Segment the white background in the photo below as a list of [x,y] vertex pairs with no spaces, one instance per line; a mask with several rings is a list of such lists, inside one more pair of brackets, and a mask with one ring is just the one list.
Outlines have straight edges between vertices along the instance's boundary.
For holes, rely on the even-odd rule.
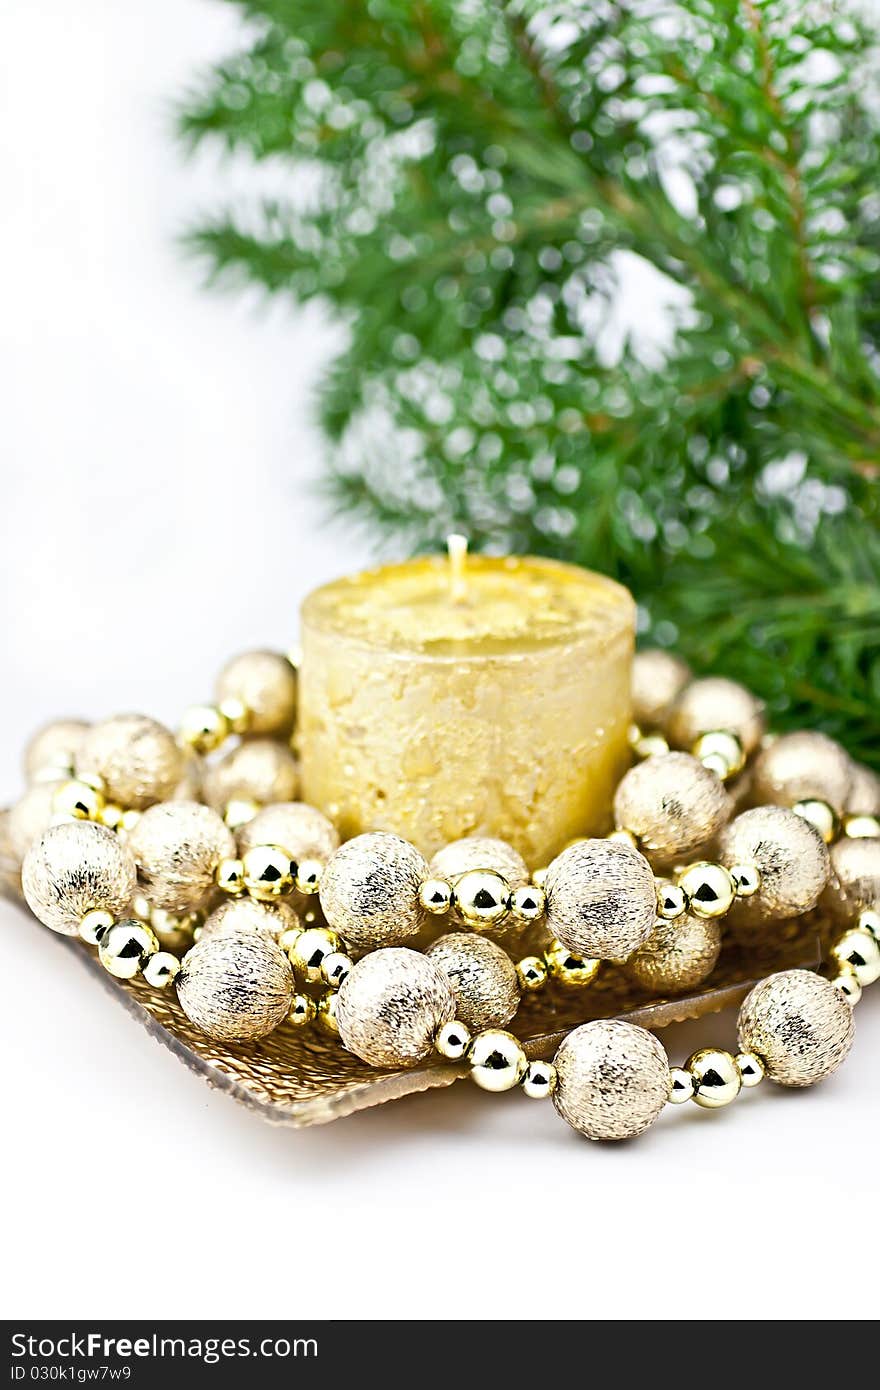
[[[547,1317],[691,1320],[876,1316],[876,1278],[866,1264],[877,1235],[879,998],[861,1005],[855,1054],[836,1077],[809,1093],[787,1093],[768,1084],[724,1112],[670,1111],[636,1144],[601,1147],[578,1139],[547,1107],[462,1086],[301,1133],[273,1129],[205,1086],[146,1036],[33,920],[2,904],[4,1189],[2,1312],[9,1317],[481,1316],[538,1322]],[[57,713],[95,717],[134,707],[173,721],[183,705],[208,694],[214,669],[233,649],[294,639],[298,599],[314,584],[370,558],[360,539],[329,529],[308,487],[321,465],[308,394],[332,337],[317,315],[202,292],[174,237],[228,180],[211,160],[186,166],[170,135],[169,103],[198,66],[233,47],[239,24],[230,7],[198,0],[154,0],[147,6],[7,0],[0,14],[2,505],[3,684],[0,802],[19,794],[18,749],[32,726]],[[663,1035],[675,1061],[709,1039],[731,1045],[734,1020],[720,1016]]]

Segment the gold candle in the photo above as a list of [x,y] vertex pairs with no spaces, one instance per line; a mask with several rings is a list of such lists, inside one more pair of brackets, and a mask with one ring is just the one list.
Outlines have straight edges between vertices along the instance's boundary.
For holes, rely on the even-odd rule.
[[534,557],[466,557],[463,539],[452,537],[448,557],[430,557],[368,571],[316,589],[303,603],[299,733],[304,798],[332,817],[346,838],[367,830],[391,830],[414,842],[427,857],[451,840],[470,835],[496,836],[511,842],[534,868],[547,862],[572,837],[607,829],[613,789],[626,766],[635,607],[629,592],[609,579],[566,564]]

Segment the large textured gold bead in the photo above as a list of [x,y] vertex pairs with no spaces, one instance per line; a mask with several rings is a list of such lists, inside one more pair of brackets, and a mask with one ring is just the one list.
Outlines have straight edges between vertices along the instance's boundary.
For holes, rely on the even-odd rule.
[[643,729],[652,729],[661,727],[667,711],[691,679],[691,672],[687,665],[673,654],[661,649],[647,649],[635,653],[632,670],[632,711],[634,721]]
[[657,902],[654,875],[646,859],[627,844],[599,839],[587,839],[565,849],[548,867],[545,883],[547,927],[575,955],[597,959],[622,959],[632,954],[649,937],[654,926]]
[[203,779],[203,794],[206,802],[222,813],[230,801],[253,801],[261,804],[294,801],[298,788],[298,770],[293,754],[285,744],[265,737],[246,740],[205,768]]
[[184,957],[176,982],[178,997],[186,1016],[211,1038],[226,1042],[244,1042],[262,1038],[274,1030],[287,1016],[293,997],[293,974],[287,957],[277,944],[260,932],[250,931],[226,931],[203,937]]
[[668,1059],[662,1046],[650,1032],[620,1020],[608,1019],[588,1022],[573,1030],[561,1043],[554,1060],[558,1080],[552,1100],[558,1112],[568,1124],[591,1139],[602,1140],[626,1139],[638,1135],[654,1122],[667,1101],[669,1086]]
[[402,947],[391,947],[374,951],[355,964],[336,995],[336,1019],[343,1044],[360,1059],[375,1067],[399,1068],[415,1064],[430,1056],[436,1035],[443,1025],[452,1021],[455,1014],[455,997],[449,978],[435,963],[420,953]]
[[222,860],[235,854],[235,839],[216,811],[200,803],[174,800],[147,808],[128,837],[128,844],[137,864],[139,880],[144,894],[153,905],[174,912],[184,912],[199,908],[213,888],[216,869]]
[[830,849],[830,876],[822,900],[822,906],[836,922],[847,923],[866,909],[880,908],[880,839],[855,839],[843,838]]
[[165,726],[143,714],[118,715],[93,725],[85,735],[77,752],[76,773],[85,782],[95,777],[100,779],[107,799],[125,808],[141,809],[172,796],[183,775],[185,763],[184,756],[173,735]]
[[756,865],[761,877],[760,886],[754,894],[736,899],[729,913],[730,922],[745,928],[757,927],[766,922],[800,915],[816,905],[828,879],[829,867],[828,851],[821,836],[812,825],[792,811],[780,807],[766,806],[745,811],[731,821],[721,834],[719,841],[719,859],[728,869],[738,865]]
[[418,932],[425,919],[419,896],[420,884],[427,875],[428,867],[424,858],[414,846],[400,837],[383,832],[368,832],[345,843],[329,860],[321,882],[320,902],[328,924],[342,935],[349,947],[356,951],[371,950],[407,940]]
[[298,928],[300,924],[299,916],[290,905],[282,901],[271,903],[257,901],[249,896],[225,900],[209,914],[202,925],[199,939],[203,940],[215,935],[232,932],[238,934],[252,931],[275,940],[285,931]]
[[507,842],[496,838],[475,836],[462,838],[446,845],[433,856],[429,866],[430,876],[453,882],[466,873],[476,870],[489,870],[501,876],[512,890],[529,883],[529,871],[522,856]]
[[292,728],[296,714],[297,692],[297,680],[296,671],[284,655],[270,651],[257,650],[236,655],[223,667],[216,681],[215,696],[219,706],[230,700],[239,702],[247,712],[247,728],[251,734],[288,734]]
[[635,833],[642,851],[659,865],[667,865],[695,855],[712,841],[730,816],[730,800],[719,778],[688,753],[672,752],[651,757],[629,769],[619,784],[613,801],[616,824]]
[[851,785],[853,766],[847,753],[837,742],[818,731],[804,730],[781,735],[760,751],[753,764],[752,797],[756,802],[791,807],[802,801],[815,800],[825,802],[840,814],[846,805]]
[[871,769],[855,762],[851,767],[850,787],[845,808],[847,814],[851,816],[880,816],[880,777]]
[[505,951],[491,940],[472,932],[448,933],[437,939],[428,949],[427,956],[446,973],[452,985],[456,1001],[456,1017],[474,1031],[502,1027],[512,1019],[520,1004],[520,990],[516,967]]
[[740,1050],[756,1053],[763,1063],[768,1077],[782,1085],[796,1087],[814,1084],[835,1071],[849,1052],[854,1036],[853,1010],[842,994],[829,980],[805,970],[789,970],[772,975],[755,986],[742,1005],[737,1023]]
[[765,731],[763,705],[752,693],[739,683],[720,677],[711,677],[694,681],[683,690],[670,711],[664,726],[672,744],[689,750],[703,734],[724,730],[737,736],[746,754],[752,753],[758,746]]
[[78,752],[89,726],[84,720],[65,719],[48,723],[37,730],[27,743],[24,756],[24,769],[28,782],[47,780],[63,780],[71,776],[75,767]]
[[297,864],[307,859],[326,862],[339,846],[340,837],[332,822],[316,808],[302,802],[282,802],[265,807],[239,829],[237,837],[240,854],[259,844],[277,845],[284,849]]
[[106,911],[117,917],[125,915],[136,889],[136,871],[133,857],[112,831],[91,822],[77,821],[51,826],[28,850],[22,866],[22,887],[25,898],[34,915],[50,929],[65,935],[76,935],[82,917],[94,910]]
[[16,863],[21,863],[33,842],[51,825],[56,814],[55,805],[55,795],[64,785],[64,781],[39,781],[30,786],[9,811],[5,825],[6,839],[11,853]]
[[640,987],[654,994],[674,994],[693,987],[704,981],[714,968],[720,952],[722,934],[719,920],[686,913],[674,920],[659,919],[648,940],[626,961],[626,972]]

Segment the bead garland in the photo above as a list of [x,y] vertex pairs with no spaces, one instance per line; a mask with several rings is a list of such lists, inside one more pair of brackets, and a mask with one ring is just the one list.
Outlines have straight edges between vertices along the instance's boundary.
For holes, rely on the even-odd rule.
[[[453,842],[428,863],[413,845],[387,832],[369,832],[342,844],[333,825],[316,809],[295,801],[296,670],[290,660],[271,652],[243,653],[221,671],[213,703],[188,709],[177,736],[144,715],[120,716],[92,726],[66,719],[39,732],[25,752],[29,789],[9,814],[9,841],[21,857],[23,896],[44,925],[92,945],[107,972],[160,989],[175,985],[183,1012],[209,1036],[225,1042],[253,1042],[279,1026],[317,1025],[370,1065],[400,1067],[437,1056],[463,1067],[482,1090],[520,1089],[531,1099],[552,1098],[560,1115],[589,1138],[625,1138],[647,1129],[667,1102],[719,1109],[767,1077],[789,1087],[812,1084],[836,1069],[852,1045],[854,1005],[880,974],[880,781],[826,736],[808,731],[767,737],[760,702],[735,681],[695,678],[675,656],[649,650],[634,661],[632,749],[636,762],[616,788],[613,829],[606,837],[574,840],[547,866],[530,873],[512,846],[482,836]],[[596,1019],[569,1032],[552,1061],[530,1060],[508,1025],[524,994],[554,983],[588,987],[606,959],[618,962],[644,988],[668,993],[697,984],[715,968],[724,921],[743,938],[818,906],[836,923],[828,949],[828,977],[802,970],[783,971],[755,985],[739,1012],[738,1054],[704,1047],[673,1068],[654,1035],[621,1019]],[[425,942],[428,925],[443,918],[444,932]]]

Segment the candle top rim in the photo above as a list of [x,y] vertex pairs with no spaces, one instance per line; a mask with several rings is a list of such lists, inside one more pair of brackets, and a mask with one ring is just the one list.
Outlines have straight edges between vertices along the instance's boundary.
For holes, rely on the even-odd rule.
[[463,586],[453,586],[448,556],[432,555],[368,569],[323,585],[308,595],[301,608],[302,627],[337,635],[369,648],[449,659],[511,655],[570,643],[587,635],[611,638],[634,625],[635,604],[628,590],[610,578],[562,561],[538,556],[492,556],[472,554],[467,557]]

